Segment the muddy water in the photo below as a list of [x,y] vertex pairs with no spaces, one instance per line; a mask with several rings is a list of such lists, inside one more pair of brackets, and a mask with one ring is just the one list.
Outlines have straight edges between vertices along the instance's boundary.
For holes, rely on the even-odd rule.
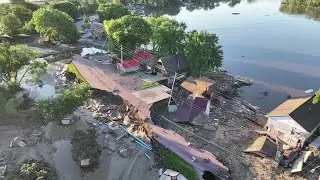
[[71,149],[72,151],[72,146],[69,141],[61,140],[63,141],[58,141],[54,143],[55,149],[56,147],[56,152],[54,153],[54,157],[55,167],[60,178],[60,180],[78,180],[82,178],[80,176],[81,172],[80,168],[77,164],[72,158],[72,154]]

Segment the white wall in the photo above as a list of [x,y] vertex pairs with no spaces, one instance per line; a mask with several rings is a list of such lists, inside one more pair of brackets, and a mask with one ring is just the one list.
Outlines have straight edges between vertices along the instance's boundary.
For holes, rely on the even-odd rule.
[[277,136],[278,138],[291,145],[296,145],[296,144],[299,139],[304,142],[309,136],[311,134],[308,132],[301,126],[289,116],[276,116],[278,117],[273,116],[268,118],[267,127],[268,125],[268,132]]

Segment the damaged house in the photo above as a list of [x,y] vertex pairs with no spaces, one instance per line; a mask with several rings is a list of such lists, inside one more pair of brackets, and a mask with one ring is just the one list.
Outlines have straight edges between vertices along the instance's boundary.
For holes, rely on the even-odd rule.
[[173,56],[161,57],[161,58],[157,60],[155,67],[157,72],[158,72],[165,76],[169,76],[170,77],[174,75],[174,73],[178,73],[180,75],[185,76],[189,71],[189,67],[186,56],[182,54],[178,54]]
[[268,121],[266,126],[270,134],[275,136],[284,142],[292,146],[296,146],[299,140],[303,143],[316,131],[320,124],[320,104],[312,104],[313,97],[304,97],[302,98],[296,98],[288,100],[269,113],[267,116],[268,117]]

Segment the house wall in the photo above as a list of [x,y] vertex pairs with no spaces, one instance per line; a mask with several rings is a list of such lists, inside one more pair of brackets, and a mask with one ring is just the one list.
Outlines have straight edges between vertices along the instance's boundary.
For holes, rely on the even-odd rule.
[[211,100],[209,100],[207,104],[206,111],[205,110],[206,115],[208,115],[209,117],[210,112]]
[[310,136],[310,133],[308,132],[289,116],[283,116],[281,117],[268,117],[267,128],[268,126],[268,132],[275,136],[281,140],[289,144],[290,145],[295,146],[300,138],[303,144],[303,142]]

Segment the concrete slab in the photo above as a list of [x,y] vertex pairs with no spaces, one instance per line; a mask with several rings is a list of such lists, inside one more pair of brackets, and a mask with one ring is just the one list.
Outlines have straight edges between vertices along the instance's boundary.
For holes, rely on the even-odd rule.
[[164,90],[166,89],[161,86],[157,86],[152,88],[142,90],[140,91],[135,92],[132,94],[144,102],[150,105],[156,102],[169,98],[171,96]]

